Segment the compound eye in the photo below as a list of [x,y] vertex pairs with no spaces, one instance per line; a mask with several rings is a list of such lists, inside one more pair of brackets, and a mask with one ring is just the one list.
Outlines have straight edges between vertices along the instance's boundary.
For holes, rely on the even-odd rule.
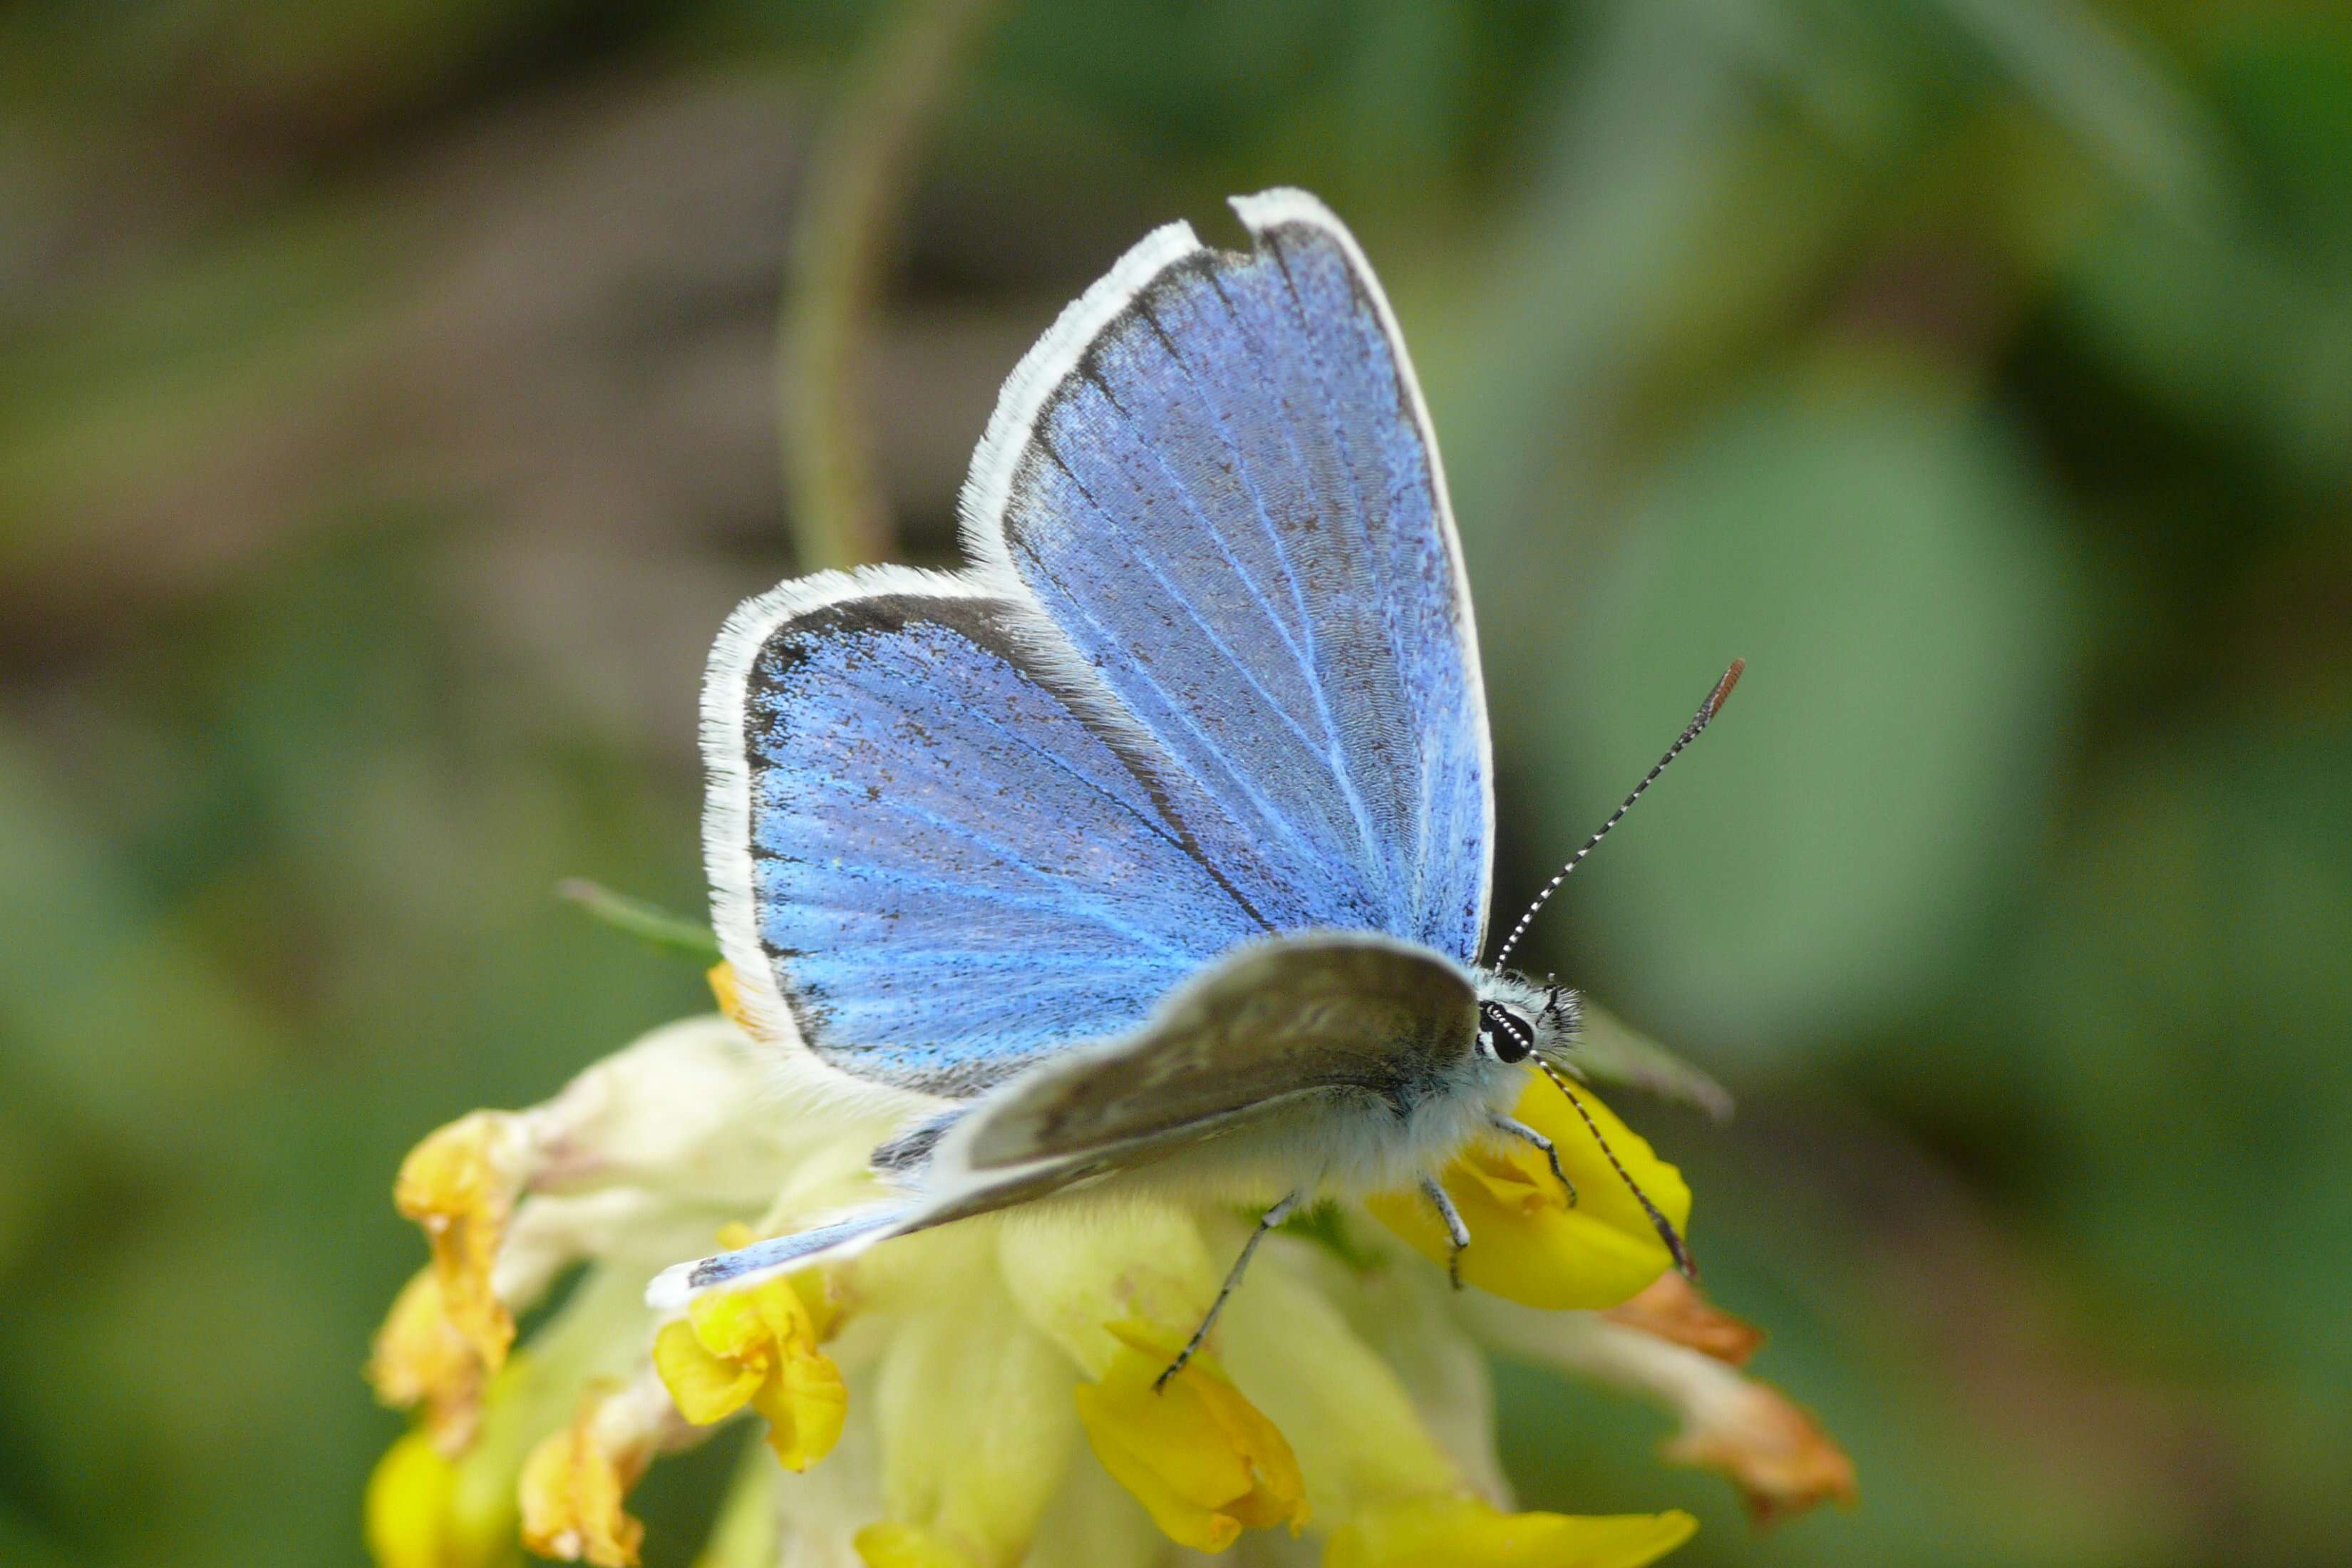
[[1496,1060],[1507,1064],[1522,1063],[1533,1053],[1534,1037],[1531,1022],[1501,1003],[1489,1001],[1481,1003],[1481,1043]]

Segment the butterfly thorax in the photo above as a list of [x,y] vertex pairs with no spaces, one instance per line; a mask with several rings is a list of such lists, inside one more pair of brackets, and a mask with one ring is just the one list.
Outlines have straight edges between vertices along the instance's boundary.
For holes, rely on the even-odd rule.
[[1120,1172],[1119,1185],[1162,1188],[1196,1196],[1217,1194],[1240,1201],[1286,1189],[1321,1196],[1355,1196],[1407,1187],[1446,1166],[1468,1143],[1495,1137],[1496,1119],[1507,1116],[1526,1089],[1535,1056],[1562,1063],[1575,1038],[1580,1015],[1576,993],[1551,982],[1535,982],[1514,973],[1474,968],[1465,972],[1475,1007],[1475,1025],[1465,1030],[1440,1029],[1437,1047],[1382,1052],[1389,1076],[1298,1095],[1285,1110],[1257,1114],[1202,1135],[1160,1160]]

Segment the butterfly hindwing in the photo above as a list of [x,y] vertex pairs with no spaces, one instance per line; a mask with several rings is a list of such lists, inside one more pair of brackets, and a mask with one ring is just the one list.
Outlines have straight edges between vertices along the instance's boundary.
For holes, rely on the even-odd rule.
[[957,580],[887,572],[799,583],[741,611],[729,635],[741,644],[731,690],[712,700],[708,741],[714,761],[711,856],[723,942],[756,1001],[829,1066],[870,1081],[956,1097],[974,1094],[1059,1045],[1122,1031],[1197,966],[1263,931],[1168,820],[1151,768],[1074,712],[1070,692],[1024,655],[1008,622],[1018,612]]

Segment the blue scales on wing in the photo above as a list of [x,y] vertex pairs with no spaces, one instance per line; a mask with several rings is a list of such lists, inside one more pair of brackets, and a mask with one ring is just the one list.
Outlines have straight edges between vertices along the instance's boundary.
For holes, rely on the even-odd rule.
[[1085,661],[1213,808],[1184,821],[1192,841],[1275,925],[1381,931],[1471,963],[1484,931],[1491,816],[1486,721],[1471,624],[1439,469],[1409,366],[1374,282],[1337,222],[1307,198],[1276,193],[1236,204],[1258,240],[1247,253],[1191,248],[1140,282],[1041,400],[1010,466],[999,511],[967,522],[982,555],[1011,569]]
[[753,1020],[854,1079],[969,1100],[1059,1049],[1137,1030],[1180,981],[1270,932],[1377,932],[1471,963],[1482,935],[1489,874],[1491,772],[1475,640],[1441,470],[1394,321],[1347,232],[1311,197],[1278,191],[1235,204],[1257,241],[1250,251],[1213,252],[1179,224],[1150,236],[1064,316],[1009,381],[965,491],[970,571],[949,576],[895,569],[787,584],[740,609],[715,651],[704,703],[715,923]]
[[750,869],[757,937],[802,1038],[821,1058],[858,1077],[955,1097],[977,1092],[1060,1046],[1127,1029],[1201,963],[1268,929],[1191,845],[1171,816],[1153,768],[1073,711],[1074,699],[1019,649],[1006,606],[980,596],[884,593],[843,597],[781,616],[763,636],[744,679],[740,733],[748,767]]

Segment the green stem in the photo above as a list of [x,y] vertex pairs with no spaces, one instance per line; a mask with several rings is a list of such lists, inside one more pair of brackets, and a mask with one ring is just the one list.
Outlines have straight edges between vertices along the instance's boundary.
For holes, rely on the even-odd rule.
[[908,0],[881,28],[819,132],[809,164],[788,257],[787,302],[779,334],[784,495],[800,567],[839,568],[888,559],[894,552],[894,532],[860,383],[881,288],[911,186],[910,169],[966,49],[982,31],[993,0]]
[[625,895],[582,878],[562,882],[557,893],[603,923],[662,951],[678,953],[703,963],[715,963],[721,955],[709,925],[675,913],[651,902]]

